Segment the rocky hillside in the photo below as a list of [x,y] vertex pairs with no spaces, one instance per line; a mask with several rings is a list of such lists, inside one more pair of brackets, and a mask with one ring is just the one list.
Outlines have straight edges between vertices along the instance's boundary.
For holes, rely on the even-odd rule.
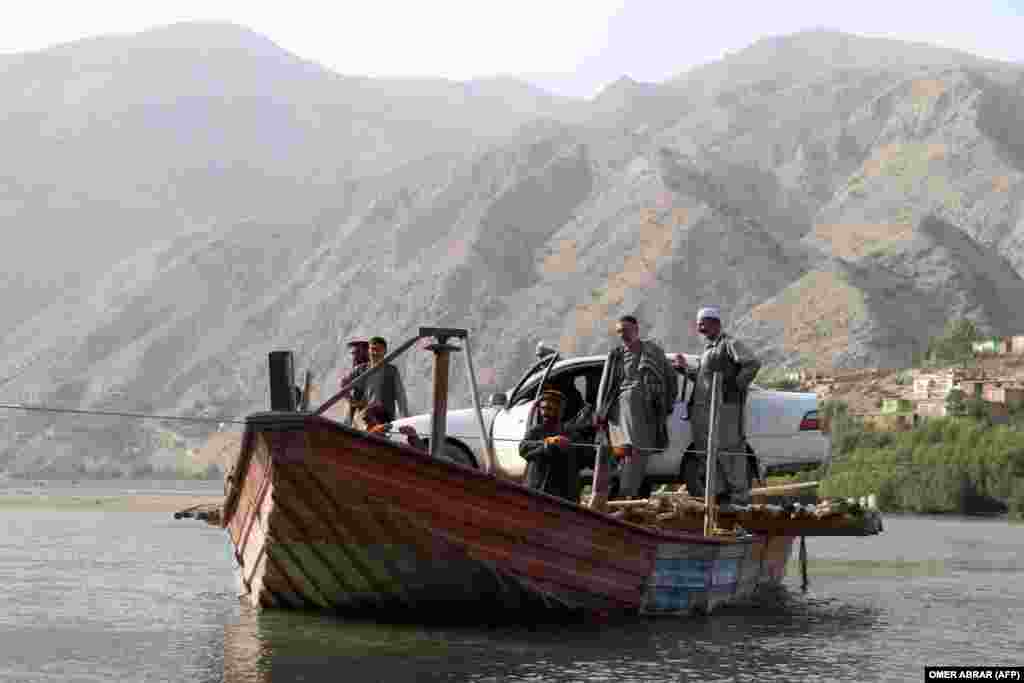
[[[953,316],[968,316],[988,333],[1022,330],[1024,141],[1014,123],[1024,112],[1024,92],[1018,69],[935,48],[817,31],[766,40],[664,84],[616,81],[591,102],[555,99],[521,83],[378,82],[330,74],[246,32],[222,26],[188,25],[121,39],[101,39],[24,57],[0,72],[0,89],[24,94],[31,65],[49,64],[23,114],[0,135],[68,162],[7,167],[6,226],[37,225],[37,246],[18,254],[23,267],[88,260],[76,284],[45,292],[51,304],[24,318],[0,339],[4,397],[66,406],[120,408],[186,415],[240,415],[266,406],[266,352],[290,347],[328,393],[346,362],[342,341],[350,336],[381,333],[397,343],[425,324],[461,325],[474,330],[476,360],[485,392],[513,383],[541,338],[573,354],[605,351],[613,318],[631,312],[670,349],[695,348],[692,315],[701,304],[720,303],[730,328],[747,338],[773,363],[840,366],[900,366]],[[134,462],[164,442],[195,445],[210,426],[154,425],[7,414],[0,469],[59,469],[86,458]],[[427,409],[430,356],[420,350],[401,362],[417,408]],[[93,221],[56,251],[61,214]],[[72,122],[65,145],[39,125],[40,116]],[[104,75],[76,101],[65,93],[92,68]],[[163,69],[161,79],[135,77],[140,64]],[[141,196],[155,197],[144,216],[133,208]],[[69,206],[54,197],[84,187]],[[453,386],[466,394],[460,363]],[[90,215],[96,197],[107,213]]]
[[48,50],[9,57],[0,63],[0,87],[5,112],[0,121],[0,226],[20,247],[0,254],[6,292],[4,330],[68,290],[91,285],[99,273],[157,240],[247,220],[310,223],[323,213],[345,206],[359,181],[433,154],[473,150],[529,121],[573,104],[511,79],[459,83],[442,80],[379,80],[333,73],[290,54],[260,35],[230,24],[185,23],[132,35],[93,38]]

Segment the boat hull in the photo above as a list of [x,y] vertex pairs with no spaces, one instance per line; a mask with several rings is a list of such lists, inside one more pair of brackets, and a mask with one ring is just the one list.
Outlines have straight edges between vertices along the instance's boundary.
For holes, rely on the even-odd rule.
[[676,614],[712,611],[716,606],[751,595],[760,586],[781,582],[793,547],[793,536],[755,535],[740,540],[708,538],[692,533],[663,533],[622,521],[472,469],[430,458],[427,454],[310,414],[264,413],[249,417],[240,453],[229,475],[223,522],[230,535],[244,599],[257,606],[390,614],[424,613],[439,616],[472,610],[495,616],[523,611]]

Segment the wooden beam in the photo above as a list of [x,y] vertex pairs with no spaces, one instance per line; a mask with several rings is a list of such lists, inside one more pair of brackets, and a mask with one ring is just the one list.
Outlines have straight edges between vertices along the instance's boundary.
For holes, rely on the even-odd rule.
[[751,489],[750,494],[755,495],[769,496],[776,495],[786,495],[800,491],[818,488],[820,482],[814,481],[812,482],[798,483],[764,487]]

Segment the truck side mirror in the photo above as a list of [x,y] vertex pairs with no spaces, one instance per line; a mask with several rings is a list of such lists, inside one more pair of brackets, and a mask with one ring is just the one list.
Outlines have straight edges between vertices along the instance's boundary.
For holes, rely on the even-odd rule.
[[507,405],[507,394],[500,392],[491,394],[488,400],[488,405],[491,407],[496,407],[501,408]]

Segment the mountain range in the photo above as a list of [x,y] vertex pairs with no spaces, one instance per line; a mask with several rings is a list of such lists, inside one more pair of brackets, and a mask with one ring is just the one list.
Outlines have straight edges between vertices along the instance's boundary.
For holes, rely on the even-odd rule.
[[[0,87],[8,113],[0,122],[0,225],[13,248],[2,251],[5,318],[0,333],[0,393],[6,401],[184,416],[235,417],[267,407],[267,351],[288,348],[327,396],[347,364],[345,339],[381,333],[397,345],[423,325],[468,326],[483,392],[507,388],[529,362],[538,340],[558,345],[564,353],[604,353],[612,343],[610,323],[629,312],[668,349],[699,349],[692,319],[701,304],[721,305],[727,329],[751,343],[768,364],[841,367],[902,366],[954,317],[969,317],[987,334],[1024,330],[1024,132],[1024,83],[1020,67],[931,46],[817,30],[769,38],[659,84],[622,77],[589,100],[553,96],[522,80],[375,79],[338,74],[297,57],[249,30],[229,24],[185,23],[128,36],[100,37],[33,53],[0,57]],[[159,461],[203,442],[215,425],[8,412],[0,417],[0,469],[12,472],[80,472],[103,465]],[[415,350],[399,362],[417,410],[427,409],[431,358]],[[456,363],[452,388],[465,399],[469,382]]]

